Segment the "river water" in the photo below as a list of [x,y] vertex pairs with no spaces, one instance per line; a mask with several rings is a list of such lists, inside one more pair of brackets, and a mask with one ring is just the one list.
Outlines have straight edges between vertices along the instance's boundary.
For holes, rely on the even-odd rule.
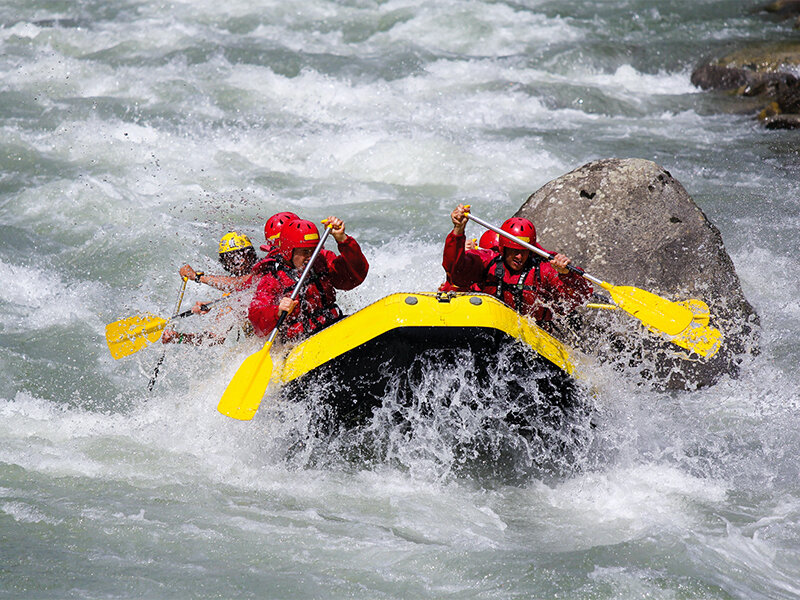
[[[800,598],[800,481],[798,477],[800,357],[800,196],[797,133],[764,131],[725,95],[700,93],[688,81],[697,62],[748,42],[792,37],[791,26],[760,18],[742,0],[498,1],[274,1],[4,0],[0,13],[0,598]],[[622,374],[597,373],[597,416],[589,446],[567,471],[530,470],[514,478],[464,466],[453,441],[478,422],[418,418],[402,432],[377,419],[370,434],[382,451],[352,455],[346,439],[318,437],[299,446],[290,440],[307,414],[266,400],[253,422],[236,422],[215,412],[216,403],[240,360],[257,347],[247,343],[210,349],[170,347],[153,394],[145,387],[162,348],[150,348],[115,363],[104,344],[104,325],[145,309],[165,317],[173,308],[184,261],[213,272],[218,237],[233,227],[260,241],[264,218],[283,209],[317,220],[336,213],[361,244],[372,265],[366,284],[340,298],[348,312],[395,291],[432,290],[442,280],[441,249],[452,207],[467,199],[488,220],[501,221],[544,183],[593,159],[639,157],[659,162],[679,180],[721,232],[748,298],[763,320],[762,353],[745,361],[741,377],[698,392],[662,393],[637,388]],[[430,385],[461,378],[463,369],[430,371]],[[190,282],[183,307],[215,294]]]

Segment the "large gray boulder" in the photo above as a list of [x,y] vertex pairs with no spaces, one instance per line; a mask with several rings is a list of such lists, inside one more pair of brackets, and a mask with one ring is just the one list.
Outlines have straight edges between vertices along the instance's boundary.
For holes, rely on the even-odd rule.
[[548,183],[529,197],[516,215],[530,219],[536,226],[539,242],[546,248],[563,252],[588,273],[615,285],[629,285],[649,291],[669,300],[700,299],[707,303],[711,311],[711,323],[724,334],[724,346],[712,360],[692,355],[648,332],[635,318],[620,311],[585,310],[580,332],[571,327],[572,341],[587,351],[630,371],[633,367],[645,378],[662,387],[688,389],[713,384],[724,374],[736,375],[743,356],[757,352],[758,317],[744,295],[732,262],[725,249],[720,233],[695,203],[680,183],[658,164],[642,159],[607,159],[589,163]]

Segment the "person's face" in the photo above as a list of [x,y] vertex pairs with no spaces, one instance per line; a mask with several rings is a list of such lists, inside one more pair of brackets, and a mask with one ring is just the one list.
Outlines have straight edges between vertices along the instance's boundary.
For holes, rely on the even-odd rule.
[[292,256],[292,264],[296,269],[301,270],[305,268],[313,253],[314,248],[294,248]]
[[230,273],[235,276],[241,276],[248,272],[252,267],[251,261],[248,258],[247,254],[242,250],[236,250],[222,255],[222,263],[224,268]]
[[530,254],[530,250],[524,249],[504,248],[504,261],[507,267],[514,273],[521,271],[527,261]]

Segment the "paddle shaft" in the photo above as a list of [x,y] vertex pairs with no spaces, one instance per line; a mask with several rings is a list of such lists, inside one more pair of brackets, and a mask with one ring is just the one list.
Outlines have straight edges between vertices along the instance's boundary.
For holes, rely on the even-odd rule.
[[[192,316],[196,314],[192,309],[189,309],[173,316],[166,320],[156,317],[152,317],[153,324],[136,333],[136,335],[142,335],[147,334],[165,329],[174,320]],[[201,311],[206,311],[215,304],[226,298],[228,294],[227,294],[221,298],[201,304],[200,307]],[[131,318],[140,318],[142,317],[136,316]]]
[[[153,373],[147,387],[148,391],[152,391],[156,382],[160,367],[165,359],[166,355],[166,347],[162,352],[154,368]],[[188,279],[189,278],[183,277],[181,285],[172,318],[178,317],[184,295]]]
[[[500,235],[519,244],[525,248],[536,253],[545,258],[552,259],[555,255],[524,241],[513,235],[508,233],[497,227],[468,212],[464,214],[471,220],[486,228],[491,230]],[[581,269],[570,264],[565,267],[572,272],[577,274],[596,285],[603,287],[603,281],[586,273]]]
[[[662,298],[650,292],[629,286],[615,286],[587,274],[581,269],[567,265],[570,270],[607,291],[610,295],[615,305],[640,320],[649,328],[669,336],[672,343],[696,352],[704,356],[712,356],[720,347],[721,333],[717,330],[706,325],[701,331],[696,327],[689,332],[689,328],[695,320],[695,313],[685,306]],[[554,256],[466,212],[468,218],[538,254],[550,257]]]
[[[314,262],[321,251],[327,238],[331,232],[331,227],[327,226],[312,254],[297,283],[290,296],[292,302],[296,299],[303,283],[309,274]],[[275,327],[270,334],[265,345],[271,345],[275,338],[280,327],[288,316],[288,312],[282,312]]]
[[[257,352],[245,359],[228,385],[217,407],[218,411],[227,416],[240,420],[249,420],[253,418],[266,392],[272,372],[272,362],[270,352],[273,341],[287,316],[288,312],[282,312],[276,324],[262,348]],[[296,299],[301,289],[303,283],[307,277],[331,230],[328,224],[290,296],[292,302]]]
[[[199,306],[201,311],[207,311],[210,307],[226,297],[227,295],[221,298],[209,302],[203,303]],[[195,314],[192,309],[189,309],[173,316],[170,321],[175,319],[184,318]]]

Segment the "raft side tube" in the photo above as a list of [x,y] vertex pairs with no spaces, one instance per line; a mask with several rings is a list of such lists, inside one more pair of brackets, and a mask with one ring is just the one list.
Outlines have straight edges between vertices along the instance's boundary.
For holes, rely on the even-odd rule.
[[484,294],[396,293],[381,299],[319,332],[291,348],[273,369],[273,381],[279,384],[291,382],[337,358],[393,331],[417,328],[438,330],[495,330],[528,346],[536,353],[569,375],[575,375],[576,369],[567,347],[549,334],[493,296]]

